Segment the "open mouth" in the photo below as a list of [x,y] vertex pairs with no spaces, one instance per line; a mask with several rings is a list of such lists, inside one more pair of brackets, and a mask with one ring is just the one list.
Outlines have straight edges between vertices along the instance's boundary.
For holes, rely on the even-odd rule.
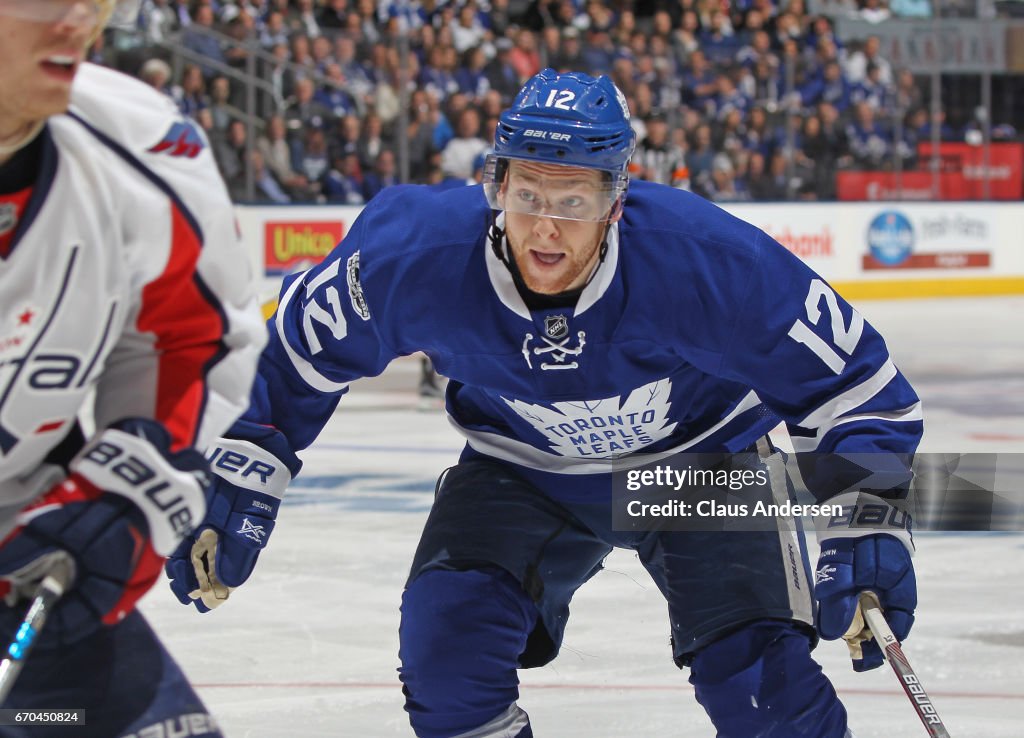
[[41,62],[42,68],[50,75],[61,79],[70,81],[74,76],[77,66],[77,61],[73,56],[59,55],[54,55],[47,58]]
[[531,255],[542,264],[549,266],[557,264],[565,257],[565,253],[552,253],[540,252],[535,250],[531,250]]

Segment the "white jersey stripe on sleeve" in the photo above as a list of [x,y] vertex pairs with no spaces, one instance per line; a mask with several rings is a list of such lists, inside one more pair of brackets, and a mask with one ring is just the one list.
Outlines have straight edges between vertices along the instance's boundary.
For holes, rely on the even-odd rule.
[[858,408],[877,394],[898,374],[897,369],[889,357],[878,371],[870,378],[821,405],[796,424],[803,428],[815,429],[845,414]]
[[792,441],[795,451],[799,453],[812,452],[816,450],[822,439],[829,431],[838,426],[854,422],[878,420],[886,422],[907,422],[923,420],[922,403],[919,401],[913,405],[901,411],[887,412],[877,412],[851,415],[835,419],[818,427],[816,435],[812,437],[792,437]]

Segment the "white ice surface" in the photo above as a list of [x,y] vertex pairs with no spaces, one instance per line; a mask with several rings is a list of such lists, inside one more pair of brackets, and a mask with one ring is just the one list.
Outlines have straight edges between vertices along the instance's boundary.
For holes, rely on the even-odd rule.
[[[440,411],[417,412],[415,361],[398,361],[383,378],[357,385],[317,443],[304,454],[306,468],[287,498],[272,541],[253,578],[216,612],[202,616],[177,604],[162,581],[146,598],[142,607],[231,738],[411,736],[397,675],[398,609],[402,587],[439,470],[454,462],[461,444]],[[708,738],[715,733],[682,673],[671,664],[665,603],[632,553],[617,550],[603,572],[578,592],[560,657],[546,668],[522,672],[521,705],[530,713],[536,734],[544,738]],[[955,738],[1019,738],[1024,735],[1024,534],[924,534],[917,535],[920,602],[917,622],[905,650]],[[894,357],[924,399],[927,427],[923,451],[1024,452],[1024,297],[866,302],[859,309],[886,337]],[[852,672],[843,644],[823,643],[815,652],[848,708],[858,738],[900,738],[926,735],[888,666],[863,675]]]

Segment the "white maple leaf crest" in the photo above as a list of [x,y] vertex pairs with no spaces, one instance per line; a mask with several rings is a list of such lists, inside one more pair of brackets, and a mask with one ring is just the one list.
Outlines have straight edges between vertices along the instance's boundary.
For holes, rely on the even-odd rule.
[[634,389],[624,401],[618,395],[604,399],[554,403],[544,405],[502,398],[517,414],[548,439],[552,451],[560,455],[573,457],[610,458],[634,451],[669,436],[678,423],[669,422],[671,381],[666,378]]

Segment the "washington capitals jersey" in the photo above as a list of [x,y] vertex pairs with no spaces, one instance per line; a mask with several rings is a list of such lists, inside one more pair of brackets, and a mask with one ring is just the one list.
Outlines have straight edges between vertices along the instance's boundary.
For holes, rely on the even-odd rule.
[[380,373],[394,357],[423,350],[449,379],[446,409],[455,428],[467,438],[467,455],[483,455],[516,465],[531,479],[543,475],[566,498],[585,494],[573,480],[688,450],[734,452],[748,447],[781,421],[787,421],[800,450],[913,453],[922,431],[920,401],[893,363],[882,337],[818,275],[761,231],[689,193],[638,181],[631,186],[622,218],[607,234],[607,254],[573,308],[529,309],[517,290],[510,272],[491,247],[486,232],[492,216],[479,186],[437,192],[423,187],[391,187],[372,200],[328,260],[284,285],[250,408],[236,435],[257,437],[256,428],[272,427],[277,437],[260,445],[297,451],[313,441],[352,379]]
[[174,447],[204,446],[228,427],[245,408],[265,334],[233,216],[232,207],[203,133],[179,115],[172,101],[144,84],[113,71],[85,63],[76,75],[68,113],[50,118],[43,132],[40,170],[6,256],[0,259],[0,505],[9,513],[37,491],[20,484],[71,431],[91,392],[95,394],[93,413],[98,428],[131,415],[158,419],[171,431]]

